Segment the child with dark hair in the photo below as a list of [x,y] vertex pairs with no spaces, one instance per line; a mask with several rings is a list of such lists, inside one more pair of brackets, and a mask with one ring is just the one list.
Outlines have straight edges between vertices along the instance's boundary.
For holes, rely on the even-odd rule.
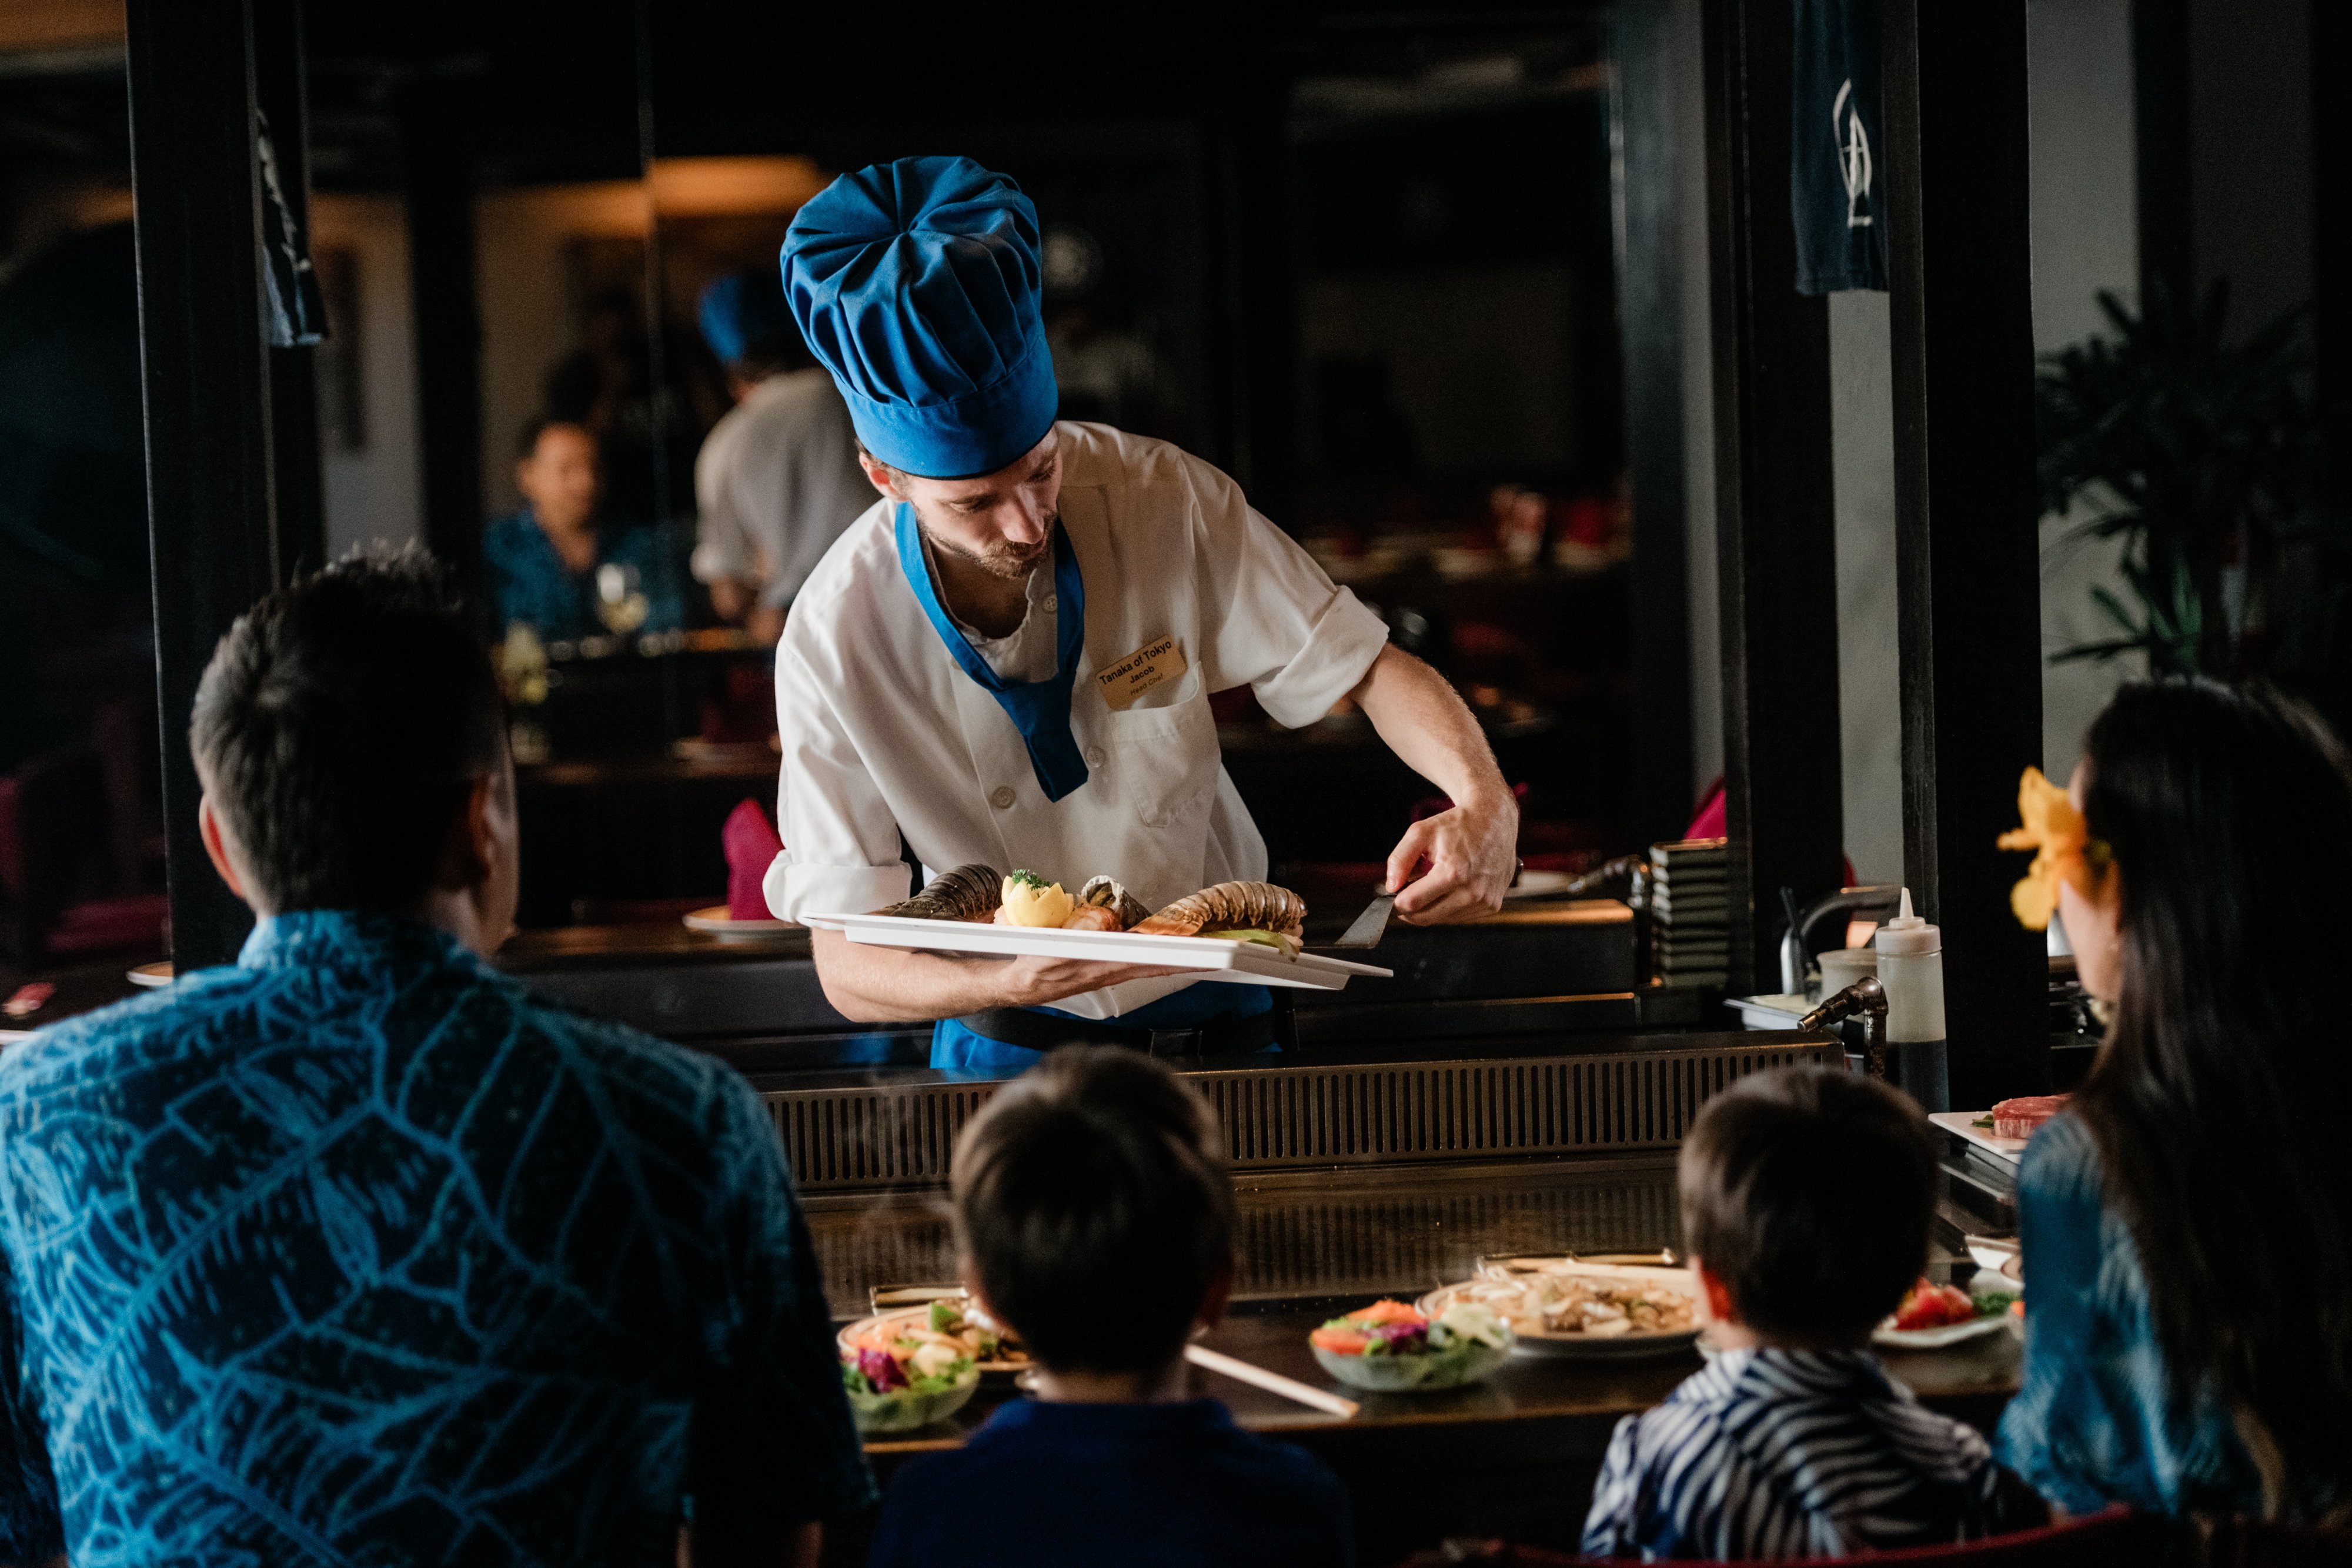
[[1099,1563],[1314,1567],[1353,1563],[1348,1502],[1335,1477],[1307,1453],[1242,1432],[1217,1400],[1187,1398],[1183,1346],[1193,1331],[1220,1318],[1233,1281],[1234,1198],[1213,1118],[1206,1104],[1161,1063],[1129,1050],[1063,1048],[998,1094],[967,1128],[954,1154],[954,1221],[967,1283],[990,1315],[1019,1333],[1038,1364],[1038,1398],[1004,1406],[959,1450],[913,1460],[892,1479],[869,1562],[873,1568]]
[[1967,1427],[1925,1409],[1865,1349],[1873,1326],[1896,1305],[1925,1263],[1937,1171],[1931,1134],[1918,1108],[1882,1082],[1823,1069],[1786,1068],[1750,1076],[1710,1100],[1684,1144],[1679,1170],[1684,1236],[1717,1354],[1656,1408],[1620,1423],[1606,1455],[1581,1542],[1587,1555],[1759,1560],[1833,1555],[1979,1538],[1997,1528],[1996,1471],[1984,1439]]

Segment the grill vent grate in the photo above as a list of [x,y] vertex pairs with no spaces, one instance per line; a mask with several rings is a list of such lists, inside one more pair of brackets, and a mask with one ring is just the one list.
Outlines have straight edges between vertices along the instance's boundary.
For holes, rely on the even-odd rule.
[[[1738,1078],[1767,1068],[1799,1062],[1842,1063],[1837,1043],[1782,1041],[1534,1058],[1203,1071],[1184,1075],[1212,1102],[1236,1172],[1419,1161],[1463,1162],[1669,1147],[1682,1139],[1703,1100]],[[935,1186],[946,1183],[956,1137],[999,1083],[925,1082],[845,1088],[771,1091],[764,1094],[803,1192]]]
[[[1467,1278],[1481,1252],[1647,1250],[1676,1243],[1678,1228],[1673,1169],[1664,1166],[1563,1178],[1555,1166],[1542,1179],[1517,1186],[1507,1173],[1451,1176],[1429,1182],[1370,1171],[1335,1190],[1259,1189],[1240,1194],[1235,1293],[1241,1299],[1419,1291],[1444,1281]],[[808,1218],[816,1258],[836,1314],[863,1315],[871,1286],[953,1280],[958,1263],[944,1202],[843,1197],[813,1207]]]

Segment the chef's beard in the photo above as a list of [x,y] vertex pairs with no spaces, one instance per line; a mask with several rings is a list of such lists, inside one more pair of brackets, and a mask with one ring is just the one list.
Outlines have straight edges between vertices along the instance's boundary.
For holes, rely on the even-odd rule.
[[933,548],[975,566],[1003,581],[1025,580],[1051,554],[1054,529],[1058,527],[1058,512],[1045,519],[1045,537],[1032,547],[1020,547],[1001,539],[982,549],[975,550],[948,538],[935,531],[926,530]]

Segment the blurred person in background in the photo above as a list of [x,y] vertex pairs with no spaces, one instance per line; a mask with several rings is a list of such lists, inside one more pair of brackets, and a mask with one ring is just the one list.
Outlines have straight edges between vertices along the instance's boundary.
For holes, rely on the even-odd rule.
[[676,568],[658,528],[619,524],[603,517],[604,476],[597,439],[584,425],[543,416],[526,427],[518,444],[517,484],[526,505],[488,526],[483,545],[498,637],[518,624],[529,627],[542,642],[571,641],[599,635],[630,636],[677,630],[683,625],[683,598]]
[[707,585],[720,618],[744,624],[761,645],[776,643],[790,601],[834,541],[872,504],[873,492],[856,459],[856,437],[848,412],[830,376],[810,354],[784,299],[777,267],[748,268],[719,279],[703,290],[699,310],[702,333],[725,369],[736,406],[713,427],[697,459],[694,476],[698,513],[693,574]]
[[702,435],[722,413],[722,395],[709,377],[691,374],[691,330],[665,316],[660,324],[662,375],[656,376],[642,293],[635,287],[609,287],[592,291],[576,323],[577,346],[549,371],[543,384],[542,409],[551,418],[584,426],[596,437],[603,456],[607,515],[629,521],[674,523],[684,517],[688,500],[687,482]]

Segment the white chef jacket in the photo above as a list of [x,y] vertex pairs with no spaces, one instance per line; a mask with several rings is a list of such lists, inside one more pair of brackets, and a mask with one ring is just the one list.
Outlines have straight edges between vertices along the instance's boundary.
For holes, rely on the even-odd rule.
[[789,603],[834,542],[874,501],[877,494],[856,460],[855,434],[845,404],[824,370],[810,369],[776,374],[761,382],[711,429],[696,458],[695,477],[698,520],[691,569],[701,582],[729,578],[760,584],[759,602],[775,608]]
[[[1317,721],[1364,678],[1388,638],[1385,623],[1245,501],[1229,476],[1172,445],[1087,423],[1060,423],[1060,514],[1085,580],[1086,638],[1072,693],[1072,731],[1090,770],[1087,782],[1058,802],[1046,800],[1018,729],[993,698],[955,664],[907,582],[896,550],[894,502],[872,507],[830,550],[803,589],[778,647],[776,683],[782,753],[778,820],[784,848],[764,879],[768,903],[779,918],[873,910],[909,895],[901,833],[929,875],[969,862],[1033,870],[1069,888],[1108,873],[1152,908],[1218,882],[1265,876],[1265,845],[1223,767],[1208,694],[1248,684],[1276,721],[1293,727]],[[1031,576],[1028,617],[1012,637],[975,646],[999,672],[1024,677],[1051,670],[1057,608],[1051,570]],[[1173,635],[1188,668],[1113,712],[1093,675],[1162,637]],[[1173,978],[1135,983],[1055,1004],[1082,1017],[1113,1017],[1192,982]]]

